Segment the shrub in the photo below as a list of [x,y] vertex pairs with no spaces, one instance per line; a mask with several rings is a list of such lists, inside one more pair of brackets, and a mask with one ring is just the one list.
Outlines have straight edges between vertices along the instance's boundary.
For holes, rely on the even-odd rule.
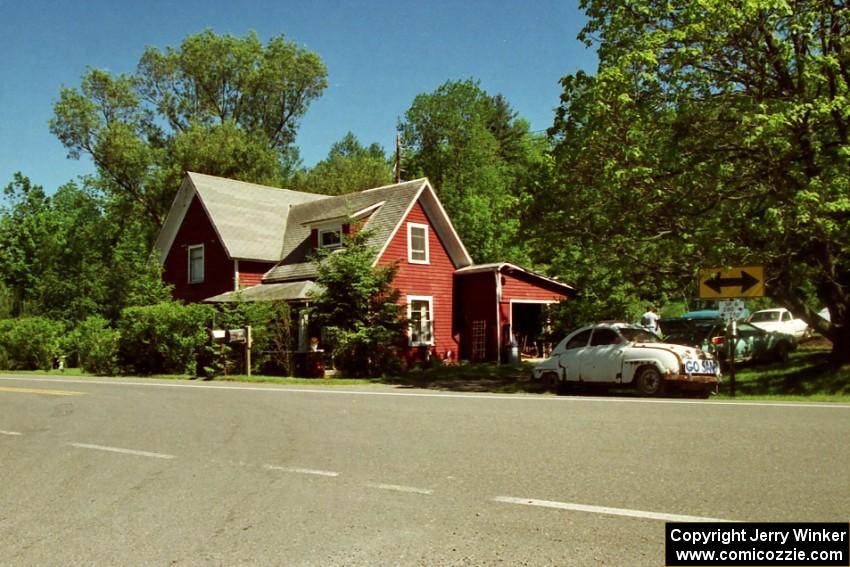
[[108,320],[99,316],[90,316],[78,326],[75,332],[77,354],[80,366],[84,371],[99,375],[112,375],[119,372],[118,355],[120,334],[118,330],[111,328]]
[[8,319],[0,321],[0,364],[4,369],[15,370],[50,370],[62,352],[61,348],[62,340],[65,334],[65,329],[63,323],[40,317],[28,317],[16,319]]
[[[292,347],[292,337],[290,307],[284,302],[245,302],[222,304],[215,315],[214,326],[220,329],[241,329],[250,325],[252,329],[252,372],[263,371],[271,368],[289,373],[291,369],[290,351]],[[225,345],[217,344],[208,349],[201,368],[206,375],[215,375],[223,372],[223,363],[227,364],[228,371],[244,372],[244,345],[238,344]],[[221,351],[227,362],[222,361]]]
[[197,361],[208,344],[208,326],[215,312],[212,306],[199,304],[185,305],[175,302],[165,302],[149,306],[124,308],[118,326],[120,334],[118,354],[119,364],[124,372],[139,374],[153,374],[158,373],[195,375],[197,368]]

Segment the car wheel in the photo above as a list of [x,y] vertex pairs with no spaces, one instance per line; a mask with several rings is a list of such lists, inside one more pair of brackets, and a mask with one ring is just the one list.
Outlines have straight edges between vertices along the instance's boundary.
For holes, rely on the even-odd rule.
[[636,388],[639,394],[643,396],[649,397],[662,395],[664,390],[665,382],[661,374],[657,368],[653,366],[645,366],[639,370],[636,380]]
[[781,340],[774,349],[774,356],[777,361],[783,362],[787,362],[789,357],[790,348],[787,342]]
[[546,372],[541,378],[542,385],[545,391],[558,392],[559,382],[558,375],[554,372]]

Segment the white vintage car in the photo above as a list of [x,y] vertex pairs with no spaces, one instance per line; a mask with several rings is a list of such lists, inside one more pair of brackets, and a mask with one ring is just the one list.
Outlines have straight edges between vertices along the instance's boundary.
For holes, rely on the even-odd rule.
[[638,326],[621,323],[605,323],[580,328],[569,335],[555,347],[550,356],[534,368],[533,377],[542,381],[547,388],[563,392],[571,384],[595,385],[632,388],[645,397],[662,395],[670,389],[676,389],[702,397],[708,397],[717,387],[721,380],[720,366],[714,357],[695,348],[674,344],[663,343],[653,334]]

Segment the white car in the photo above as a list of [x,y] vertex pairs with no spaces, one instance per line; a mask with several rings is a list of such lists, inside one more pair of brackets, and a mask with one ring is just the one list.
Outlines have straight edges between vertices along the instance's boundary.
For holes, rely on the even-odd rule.
[[598,385],[633,388],[642,396],[659,396],[672,387],[706,398],[716,389],[721,380],[720,364],[713,356],[693,347],[663,343],[656,336],[639,326],[620,323],[589,325],[574,331],[556,346],[551,355],[534,368],[532,377],[542,381],[547,388],[563,391],[571,384]]
[[747,321],[762,330],[773,332],[779,332],[793,336],[798,339],[808,337],[811,332],[806,322],[800,319],[794,318],[792,314],[786,308],[773,308],[753,312]]

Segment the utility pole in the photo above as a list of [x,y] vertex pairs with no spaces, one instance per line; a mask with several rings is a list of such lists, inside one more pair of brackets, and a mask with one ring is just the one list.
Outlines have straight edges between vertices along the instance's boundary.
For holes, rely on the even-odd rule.
[[395,159],[395,179],[396,183],[401,183],[401,148],[400,133],[398,130],[396,136]]

